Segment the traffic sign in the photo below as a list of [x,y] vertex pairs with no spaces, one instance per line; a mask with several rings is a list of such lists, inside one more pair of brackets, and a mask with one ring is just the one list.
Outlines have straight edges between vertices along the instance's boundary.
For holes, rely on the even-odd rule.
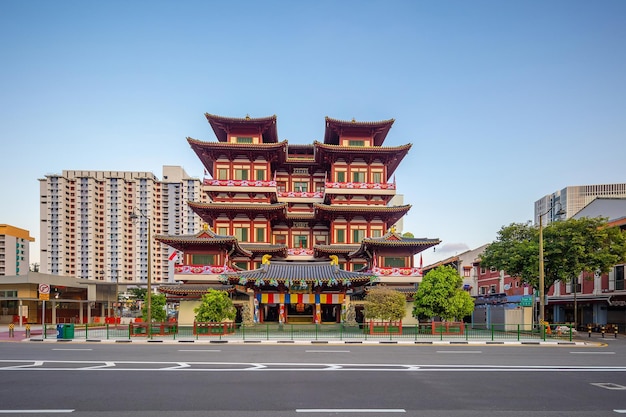
[[47,284],[39,284],[39,299],[42,300],[49,300],[50,290],[50,286]]

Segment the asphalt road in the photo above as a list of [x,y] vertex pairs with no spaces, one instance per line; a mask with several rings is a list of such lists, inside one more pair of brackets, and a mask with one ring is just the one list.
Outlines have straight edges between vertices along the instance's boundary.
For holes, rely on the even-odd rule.
[[137,345],[90,343],[72,344],[0,343],[0,414],[38,416],[67,414],[74,416],[262,416],[423,416],[611,416],[626,415],[626,341],[609,339],[603,347],[545,346],[424,346],[290,345],[160,345]]

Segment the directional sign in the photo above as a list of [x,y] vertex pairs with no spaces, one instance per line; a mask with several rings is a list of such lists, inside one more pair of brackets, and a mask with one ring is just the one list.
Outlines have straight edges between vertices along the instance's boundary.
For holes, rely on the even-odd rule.
[[39,299],[42,300],[49,300],[50,290],[50,286],[47,284],[39,284]]

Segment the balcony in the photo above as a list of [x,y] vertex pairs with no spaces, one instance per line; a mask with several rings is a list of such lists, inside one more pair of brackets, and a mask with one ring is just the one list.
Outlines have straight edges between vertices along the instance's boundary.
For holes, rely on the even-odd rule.
[[325,182],[325,193],[330,195],[331,194],[339,195],[343,194],[358,195],[371,195],[394,196],[396,193],[396,183],[376,183],[354,182]]
[[324,194],[322,191],[312,192],[285,191],[284,191],[277,192],[278,202],[282,203],[284,202],[291,203],[322,203],[324,198]]
[[230,270],[223,265],[204,265],[182,264],[177,264],[174,268],[174,279],[182,281],[219,281],[219,275]]
[[276,181],[237,180],[229,180],[205,179],[203,182],[203,186],[206,191],[217,192],[239,192],[243,193],[252,192],[256,193],[263,192],[276,192]]

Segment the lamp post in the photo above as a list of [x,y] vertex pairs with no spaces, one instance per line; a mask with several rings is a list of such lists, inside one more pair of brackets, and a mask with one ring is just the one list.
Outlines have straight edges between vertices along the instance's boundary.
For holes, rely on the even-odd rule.
[[147,240],[148,238],[147,247],[147,282],[146,301],[147,309],[146,307],[147,317],[147,336],[150,337],[151,333],[151,324],[152,320],[151,309],[151,295],[152,291],[151,284],[151,218],[140,211],[138,216],[134,211],[130,216],[131,220],[135,220],[141,217],[145,218],[147,221]]
[[[545,212],[539,215],[539,287],[540,305],[539,320],[542,325],[545,321],[545,281],[544,258],[543,233],[543,227],[542,218],[549,213],[554,209],[554,205],[550,205],[552,206]],[[561,209],[555,214],[559,215],[563,214],[563,210]]]

